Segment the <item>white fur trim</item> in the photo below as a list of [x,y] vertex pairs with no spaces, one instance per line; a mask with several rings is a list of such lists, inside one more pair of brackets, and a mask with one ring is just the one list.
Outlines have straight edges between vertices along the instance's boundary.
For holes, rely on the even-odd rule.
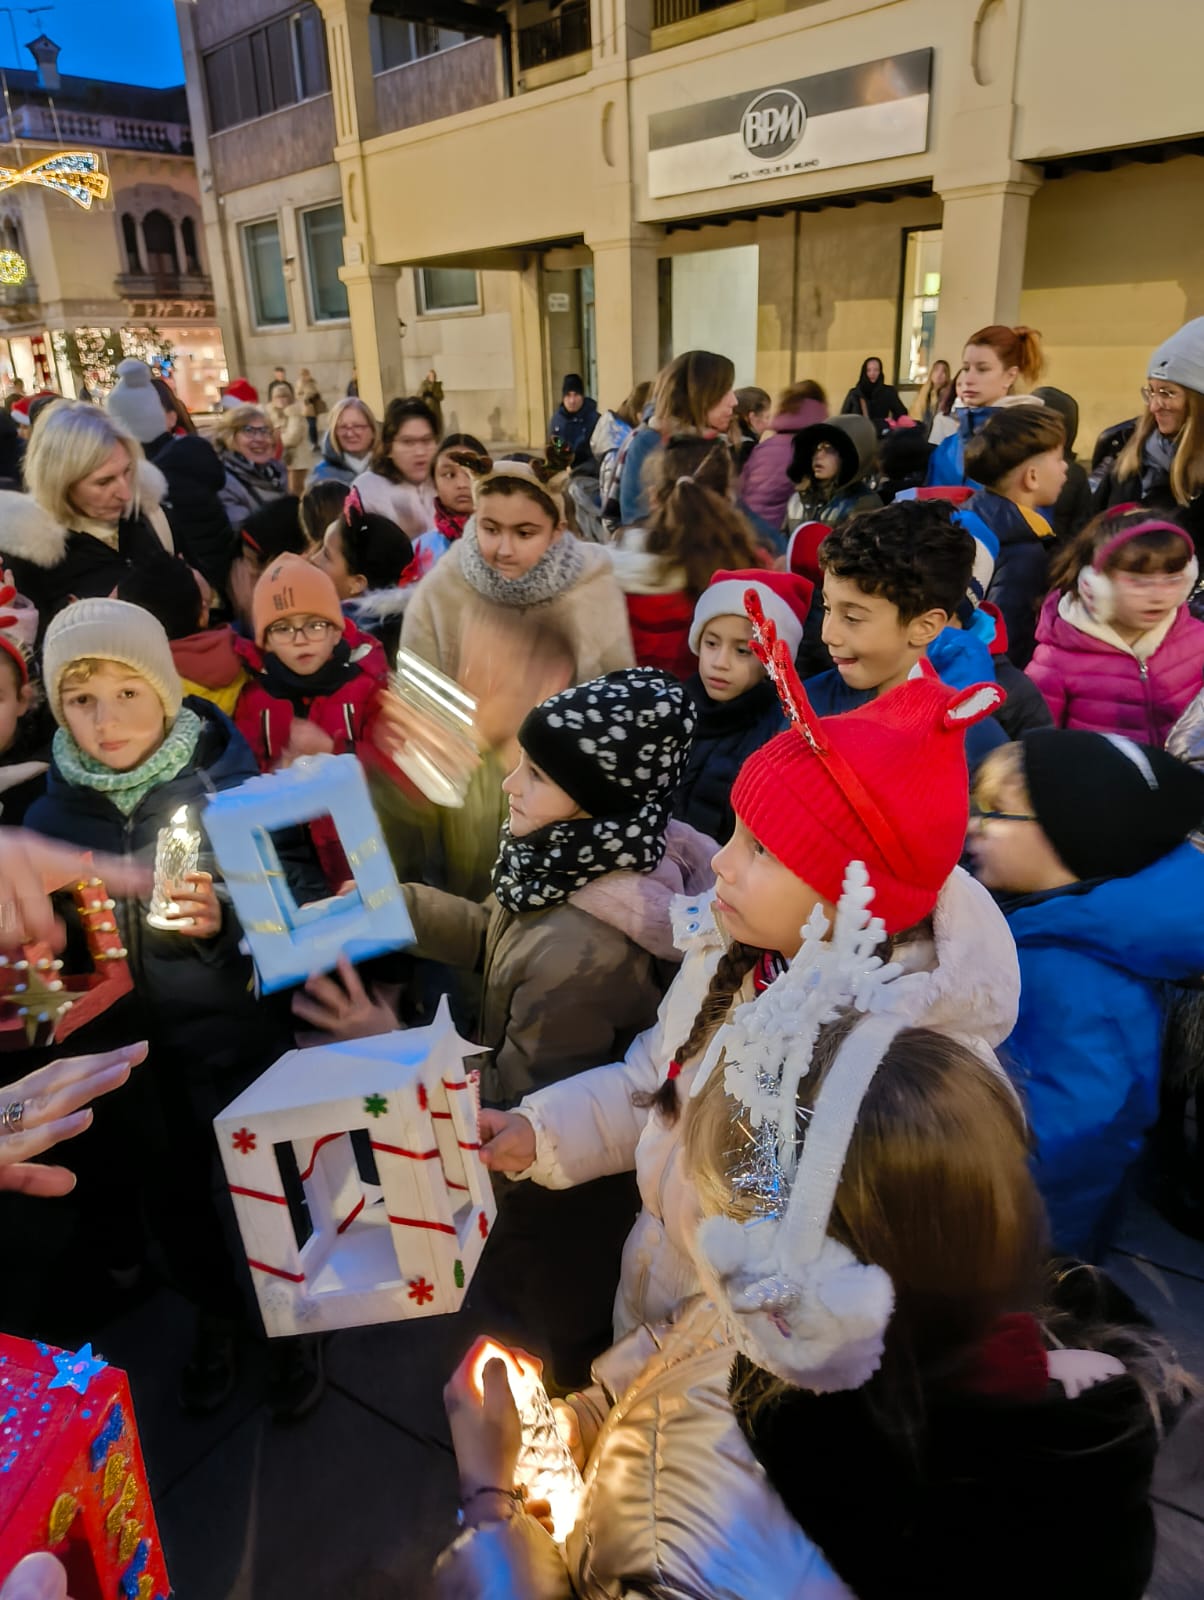
[[0,492],[0,549],[4,556],[26,561],[47,570],[57,566],[66,554],[68,531],[60,525],[27,494],[16,492]]
[[168,485],[163,473],[152,463],[144,458],[138,462],[135,478],[137,503],[143,514],[158,510],[168,494]]
[[802,642],[803,625],[795,611],[768,585],[752,579],[728,580],[710,584],[698,599],[688,639],[690,650],[697,655],[702,632],[707,622],[719,616],[745,616],[744,595],[749,588],[754,589],[759,596],[765,616],[774,622],[779,638],[785,641],[792,657],[796,654]]

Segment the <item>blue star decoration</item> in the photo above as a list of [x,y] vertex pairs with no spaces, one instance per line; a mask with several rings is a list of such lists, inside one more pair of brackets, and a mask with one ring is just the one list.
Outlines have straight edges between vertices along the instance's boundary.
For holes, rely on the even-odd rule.
[[90,1342],[74,1353],[59,1351],[52,1356],[57,1372],[56,1377],[49,1382],[48,1389],[71,1388],[81,1395],[85,1395],[91,1380],[107,1367],[107,1362],[93,1355],[92,1346]]

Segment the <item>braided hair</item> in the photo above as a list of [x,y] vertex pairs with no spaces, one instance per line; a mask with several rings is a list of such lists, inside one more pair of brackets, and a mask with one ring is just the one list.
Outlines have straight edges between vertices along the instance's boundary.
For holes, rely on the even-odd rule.
[[[755,965],[761,953],[757,948],[736,942],[727,949],[719,962],[688,1034],[674,1052],[672,1060],[684,1066],[702,1053],[727,1016],[733,999],[739,991],[746,975]],[[675,1124],[681,1111],[676,1077],[668,1077],[654,1093],[635,1095],[636,1107],[657,1109],[668,1123]]]

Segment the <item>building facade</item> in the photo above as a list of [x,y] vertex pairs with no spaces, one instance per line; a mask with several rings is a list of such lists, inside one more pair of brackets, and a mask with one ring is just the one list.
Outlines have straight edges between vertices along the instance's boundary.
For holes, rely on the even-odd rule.
[[[0,379],[20,379],[29,391],[45,386],[71,396],[106,385],[121,357],[134,354],[159,365],[192,410],[214,405],[226,370],[203,237],[200,200],[183,89],[153,89],[58,73],[58,47],[44,36],[29,47],[39,64],[36,71],[4,70],[0,108],[0,164],[16,176],[0,195],[0,307]],[[37,177],[68,151],[90,157],[104,196],[89,195],[87,208]]]
[[[1049,379],[1083,400],[1082,436],[1135,411],[1148,352],[1184,319],[1204,311],[1204,107],[1195,77],[1204,42],[1204,9],[1194,0],[1151,0],[1140,15],[1116,0],[818,0],[602,0],[476,5],[467,0],[322,0],[330,84],[303,114],[317,160],[291,180],[342,210],[347,339],[362,393],[373,402],[414,388],[435,364],[460,425],[539,443],[564,370],[582,371],[604,404],[614,404],[673,351],[699,344],[731,353],[741,381],[776,389],[793,378],[816,377],[838,401],[871,353],[906,390],[938,355],[955,363],[967,334],[986,322],[1028,322],[1045,335]],[[268,346],[300,338],[302,285],[288,280],[290,332]],[[246,187],[226,202],[251,222]],[[226,0],[199,0],[197,24]],[[284,219],[285,250],[298,254]]]

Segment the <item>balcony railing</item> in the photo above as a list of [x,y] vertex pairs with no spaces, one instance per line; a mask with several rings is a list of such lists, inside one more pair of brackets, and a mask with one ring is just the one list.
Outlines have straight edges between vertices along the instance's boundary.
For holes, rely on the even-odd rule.
[[0,307],[19,307],[36,305],[39,301],[39,294],[37,286],[31,279],[19,284],[0,284]]
[[556,14],[542,21],[520,29],[517,36],[519,69],[523,71],[589,51],[591,47],[590,15],[588,7],[569,4]]
[[73,146],[122,148],[190,156],[193,152],[191,129],[185,124],[121,117],[106,113],[95,114],[60,110],[56,117],[47,106],[28,104],[14,107],[11,116],[0,116],[0,143],[19,141]]
[[653,0],[652,17],[652,28],[658,28],[685,21],[707,13],[723,9],[737,0]]
[[128,273],[119,275],[114,282],[117,295],[127,299],[169,299],[210,300],[214,297],[210,276],[193,273]]

